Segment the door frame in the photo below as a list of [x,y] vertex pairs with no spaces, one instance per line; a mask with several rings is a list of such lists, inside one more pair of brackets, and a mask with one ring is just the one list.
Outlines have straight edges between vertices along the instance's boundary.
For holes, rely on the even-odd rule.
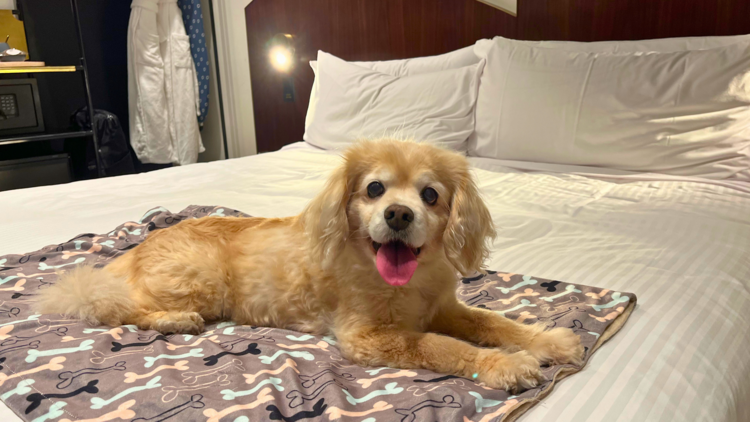
[[234,158],[257,154],[251,79],[251,72],[249,62],[245,8],[254,0],[220,0],[212,2],[215,25],[214,30],[217,48],[216,57],[222,89],[221,98],[224,114],[225,133],[229,158]]

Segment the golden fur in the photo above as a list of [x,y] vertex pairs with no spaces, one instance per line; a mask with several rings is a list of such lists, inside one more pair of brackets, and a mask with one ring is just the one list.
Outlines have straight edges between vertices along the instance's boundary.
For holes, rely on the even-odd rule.
[[[101,270],[84,267],[73,270],[39,296],[38,309],[46,313],[59,313],[107,325],[130,324],[163,332],[200,333],[205,321],[231,319],[240,324],[280,327],[316,334],[335,334],[345,357],[362,365],[385,365],[398,368],[422,368],[476,379],[491,387],[513,390],[535,386],[540,379],[540,362],[580,364],[583,352],[578,338],[570,329],[558,328],[546,332],[540,325],[522,325],[490,311],[466,306],[455,298],[456,276],[479,271],[489,252],[488,243],[495,235],[490,214],[480,196],[464,156],[423,144],[390,140],[360,142],[345,152],[343,165],[335,169],[324,190],[297,216],[285,218],[234,218],[212,217],[189,220],[151,234],[145,241]],[[410,245],[421,248],[417,269],[409,283],[399,288],[385,283],[376,269],[373,241],[391,235],[383,224],[382,210],[393,202],[413,208],[415,217],[412,229],[397,234]],[[365,193],[371,180],[381,181],[386,189],[382,196],[372,199]],[[440,194],[434,206],[422,202],[419,193],[428,185]]]

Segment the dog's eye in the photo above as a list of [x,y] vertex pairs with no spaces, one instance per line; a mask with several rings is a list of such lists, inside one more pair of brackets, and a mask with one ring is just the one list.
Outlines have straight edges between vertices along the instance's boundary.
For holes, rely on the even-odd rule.
[[376,182],[371,182],[367,187],[367,193],[370,198],[375,198],[380,196],[384,193],[385,189],[383,185],[379,182],[375,181]]
[[437,201],[438,197],[438,193],[432,188],[427,187],[429,188],[426,188],[422,191],[421,196],[424,201],[430,205],[434,205]]

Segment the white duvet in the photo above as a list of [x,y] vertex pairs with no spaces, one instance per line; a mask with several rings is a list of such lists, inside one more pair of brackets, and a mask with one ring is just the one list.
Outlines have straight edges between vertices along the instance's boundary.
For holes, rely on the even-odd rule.
[[[565,173],[518,171],[486,159],[473,159],[480,186],[499,230],[489,268],[636,293],[640,302],[622,331],[596,353],[583,371],[561,382],[550,396],[521,418],[525,421],[750,421],[750,224],[750,186],[741,184],[733,187],[678,180],[661,180],[633,181],[633,176],[601,179]],[[257,216],[284,216],[298,213],[321,187],[338,157],[329,153],[302,148],[231,160],[172,168],[151,173],[0,193],[0,255],[33,251],[50,244],[66,241],[80,233],[104,233],[126,220],[137,220],[147,210],[160,205],[177,212],[190,204],[226,206]],[[5,408],[0,413],[1,421],[19,420]]]

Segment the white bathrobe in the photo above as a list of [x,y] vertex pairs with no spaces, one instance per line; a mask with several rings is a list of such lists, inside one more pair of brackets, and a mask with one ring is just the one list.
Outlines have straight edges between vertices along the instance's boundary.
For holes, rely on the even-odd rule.
[[141,162],[162,164],[173,163],[183,165],[197,162],[199,152],[204,152],[198,125],[199,102],[197,80],[190,50],[190,45],[176,0],[132,0],[128,39],[128,77],[131,144]]

